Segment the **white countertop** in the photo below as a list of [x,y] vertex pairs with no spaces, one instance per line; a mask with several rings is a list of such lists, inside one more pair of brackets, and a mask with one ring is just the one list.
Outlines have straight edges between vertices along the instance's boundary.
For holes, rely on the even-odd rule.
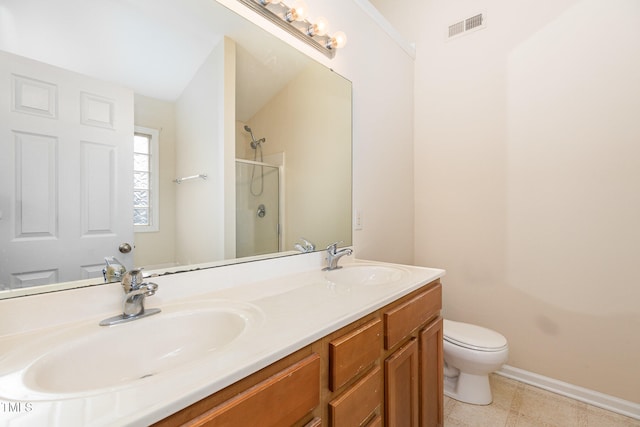
[[[322,256],[316,253],[306,255],[217,268],[154,278],[159,287],[157,294],[147,299],[146,307],[150,308],[179,303],[231,300],[256,307],[261,315],[259,321],[222,349],[195,361],[128,384],[88,393],[60,395],[10,395],[8,383],[11,374],[2,363],[12,351],[85,322],[88,328],[100,328],[98,321],[120,312],[122,293],[119,284],[108,285],[0,301],[0,425],[14,426],[147,426],[265,367],[291,353],[444,275],[444,270],[342,259],[341,265],[369,264],[395,266],[405,272],[401,280],[382,285],[354,286],[329,281],[321,270]],[[149,330],[149,339],[163,339],[162,331]],[[133,322],[145,322],[145,318]]]

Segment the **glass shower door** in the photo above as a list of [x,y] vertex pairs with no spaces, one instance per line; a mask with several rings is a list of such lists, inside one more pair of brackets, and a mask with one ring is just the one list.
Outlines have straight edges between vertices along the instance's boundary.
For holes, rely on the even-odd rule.
[[243,160],[236,160],[236,257],[245,257],[278,252],[280,248],[279,227],[279,203],[280,183],[278,167],[262,163]]

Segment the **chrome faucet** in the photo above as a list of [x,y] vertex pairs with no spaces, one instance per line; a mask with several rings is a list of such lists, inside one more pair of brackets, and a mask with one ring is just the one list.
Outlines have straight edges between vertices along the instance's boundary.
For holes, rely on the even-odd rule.
[[134,269],[127,272],[123,275],[121,284],[125,293],[123,304],[123,313],[104,320],[100,322],[100,326],[107,326],[130,321],[156,314],[162,310],[156,308],[144,310],[144,302],[146,297],[154,295],[158,288],[158,285],[154,283],[144,283],[141,269]]
[[126,273],[126,269],[122,263],[113,256],[109,256],[104,258],[106,265],[102,271],[105,283],[110,283],[116,281],[120,281],[125,273]]
[[305,238],[301,238],[300,241],[302,243],[295,243],[294,248],[300,252],[305,253],[307,253],[315,251],[315,245],[311,242]]
[[353,251],[351,248],[345,248],[338,251],[337,249],[337,245],[343,242],[337,242],[332,244],[327,247],[327,255],[326,259],[328,264],[327,267],[323,268],[323,271],[332,270],[338,269],[343,267],[337,265],[339,260],[343,256],[348,255],[352,255]]

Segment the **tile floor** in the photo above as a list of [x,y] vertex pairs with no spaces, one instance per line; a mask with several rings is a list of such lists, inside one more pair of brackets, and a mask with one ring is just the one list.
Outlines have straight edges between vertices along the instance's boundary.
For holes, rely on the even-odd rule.
[[494,400],[492,404],[487,406],[481,406],[465,404],[445,396],[444,414],[445,420],[445,427],[586,427],[640,427],[640,421],[614,413],[531,386],[492,373],[490,377]]

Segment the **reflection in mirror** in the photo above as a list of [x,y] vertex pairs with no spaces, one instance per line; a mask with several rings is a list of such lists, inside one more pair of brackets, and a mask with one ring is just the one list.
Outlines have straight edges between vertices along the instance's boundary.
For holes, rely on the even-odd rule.
[[[12,3],[0,0],[0,97],[4,100],[0,109],[0,277],[0,298],[102,283],[106,274],[118,281],[119,264],[128,269],[137,266],[158,274],[299,253],[301,238],[313,242],[320,251],[335,240],[351,245],[351,83],[213,1],[129,0],[124,2],[27,0]],[[114,267],[107,270],[106,257]]]

